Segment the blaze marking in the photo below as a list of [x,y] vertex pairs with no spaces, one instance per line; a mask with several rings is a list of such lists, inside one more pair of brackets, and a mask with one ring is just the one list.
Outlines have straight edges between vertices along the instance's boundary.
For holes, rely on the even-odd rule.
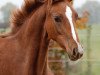
[[76,33],[75,32],[74,25],[72,19],[72,11],[70,7],[68,6],[66,6],[66,12],[65,13],[69,21],[71,26],[71,30],[72,36],[76,43],[77,43],[78,49],[80,53],[83,53],[83,50],[81,46],[77,40]]

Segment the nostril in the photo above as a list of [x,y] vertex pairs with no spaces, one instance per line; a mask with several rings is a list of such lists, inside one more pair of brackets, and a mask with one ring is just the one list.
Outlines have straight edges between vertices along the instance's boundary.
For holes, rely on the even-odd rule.
[[82,55],[84,54],[80,54],[80,57],[84,56]]
[[79,54],[78,56],[80,59],[83,55],[84,54]]
[[74,48],[73,51],[73,55],[77,55],[77,53],[78,49],[76,48]]

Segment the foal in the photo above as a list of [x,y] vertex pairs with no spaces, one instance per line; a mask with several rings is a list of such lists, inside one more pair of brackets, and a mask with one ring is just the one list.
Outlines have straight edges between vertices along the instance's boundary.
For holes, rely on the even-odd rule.
[[[52,75],[52,74],[48,67],[47,60],[48,47],[50,39],[52,39],[58,43],[68,54],[70,59],[74,61],[79,59],[83,54],[83,50],[79,42],[76,31],[74,25],[75,25],[75,21],[77,18],[77,14],[71,6],[69,0],[39,0],[39,1],[41,4],[38,9],[34,12],[35,11],[29,11],[31,12],[30,15],[25,18],[19,31],[17,31],[17,33],[10,36],[4,38],[0,38],[0,75]],[[18,13],[15,17],[15,23],[17,23],[19,24],[17,20],[23,17],[17,17]],[[32,10],[31,8],[30,10]]]

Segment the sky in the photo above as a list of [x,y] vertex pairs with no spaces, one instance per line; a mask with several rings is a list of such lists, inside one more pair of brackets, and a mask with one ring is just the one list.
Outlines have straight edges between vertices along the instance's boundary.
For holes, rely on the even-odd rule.
[[74,0],[74,7],[77,8],[83,6],[81,5],[85,5],[83,4],[87,1],[96,1],[100,2],[100,0]]
[[[19,7],[20,7],[23,2],[23,0],[0,0],[0,8],[8,2],[12,2],[13,3]],[[99,1],[100,3],[100,0],[74,0],[74,4],[75,8],[80,7],[87,1]]]
[[0,8],[8,2],[10,2],[18,6],[19,8],[23,2],[23,0],[0,0]]

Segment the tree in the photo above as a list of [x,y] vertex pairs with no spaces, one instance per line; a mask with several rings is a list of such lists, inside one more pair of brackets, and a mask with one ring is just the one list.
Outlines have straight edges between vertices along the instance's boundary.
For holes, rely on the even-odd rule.
[[87,23],[89,19],[89,13],[86,11],[85,10],[82,16],[82,17],[79,18],[76,22],[76,28],[82,30],[82,29],[86,29],[87,27]]
[[85,9],[87,11],[91,14],[89,16],[89,20],[88,24],[90,25],[95,24],[99,24],[100,22],[100,9],[99,11],[100,7],[100,3],[96,1],[87,1],[82,7],[77,9],[77,11],[81,16],[82,11],[83,13]]
[[16,6],[15,5],[11,3],[8,3],[0,9],[3,15],[3,19],[5,23],[9,23],[9,18],[12,10],[16,8]]

